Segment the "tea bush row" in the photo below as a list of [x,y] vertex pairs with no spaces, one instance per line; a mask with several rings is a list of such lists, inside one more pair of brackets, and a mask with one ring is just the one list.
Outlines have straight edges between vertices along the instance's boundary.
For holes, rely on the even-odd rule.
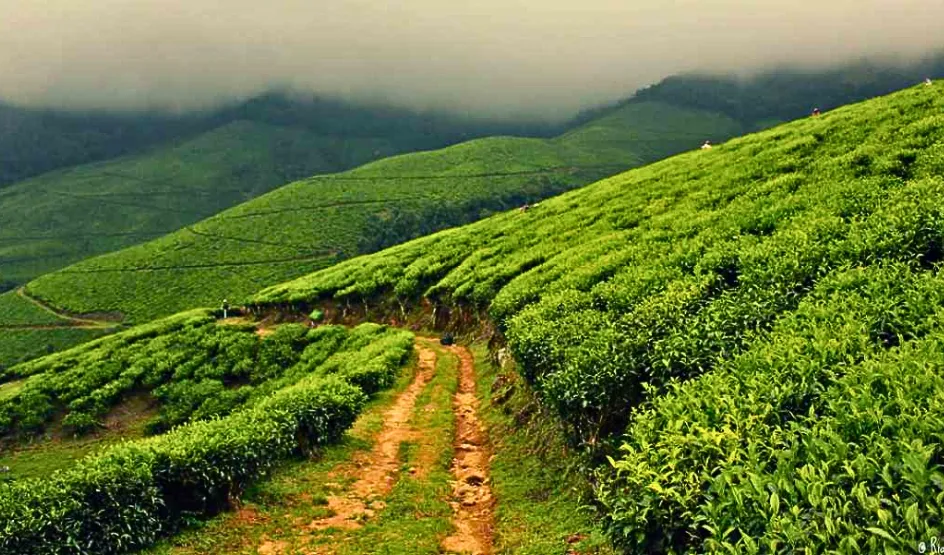
[[157,437],[125,442],[82,460],[75,466],[44,479],[28,479],[0,486],[0,554],[99,554],[122,553],[151,544],[159,537],[172,532],[185,520],[213,514],[227,507],[252,480],[259,478],[285,458],[302,455],[339,438],[358,414],[369,393],[390,384],[412,353],[412,334],[367,323],[348,333],[343,328],[326,327],[313,330],[342,349],[333,354],[305,352],[292,380],[288,375],[268,382],[230,415],[187,423]]

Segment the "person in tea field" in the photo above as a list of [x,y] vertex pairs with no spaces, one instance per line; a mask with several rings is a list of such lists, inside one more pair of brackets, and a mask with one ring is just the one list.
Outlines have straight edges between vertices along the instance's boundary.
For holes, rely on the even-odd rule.
[[925,86],[932,86],[933,84],[931,78],[926,78],[924,82]]
[[702,151],[703,150],[709,150],[713,147],[712,146],[709,140],[706,140],[704,144],[700,147]]
[[818,117],[821,113],[819,108],[814,108],[812,112],[812,116],[814,117]]
[[223,319],[224,317],[224,319],[228,317],[229,305],[228,300],[224,299],[222,303]]

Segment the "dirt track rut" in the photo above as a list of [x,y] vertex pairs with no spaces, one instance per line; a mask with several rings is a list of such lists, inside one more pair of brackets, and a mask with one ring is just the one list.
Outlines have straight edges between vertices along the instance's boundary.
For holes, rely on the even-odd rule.
[[453,404],[456,420],[456,430],[454,443],[455,453],[452,468],[454,477],[452,506],[454,513],[454,532],[442,541],[442,548],[447,552],[478,555],[490,555],[492,551],[495,500],[490,486],[489,465],[490,452],[484,427],[478,419],[474,359],[468,348],[457,346],[449,349],[460,359],[459,386]]
[[360,527],[365,519],[372,517],[375,511],[384,508],[382,498],[390,491],[396,482],[399,465],[399,451],[401,443],[414,439],[416,434],[409,422],[414,410],[418,397],[435,372],[436,353],[417,342],[419,357],[419,368],[413,381],[407,389],[397,397],[393,405],[383,414],[383,427],[372,450],[354,459],[349,473],[359,477],[346,494],[328,496],[328,507],[334,514],[329,517],[313,521],[307,526],[311,531],[334,527],[348,529]]

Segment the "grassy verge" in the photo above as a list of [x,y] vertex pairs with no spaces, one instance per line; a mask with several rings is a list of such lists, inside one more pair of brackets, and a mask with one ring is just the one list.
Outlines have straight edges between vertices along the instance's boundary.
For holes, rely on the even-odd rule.
[[[58,426],[52,427],[48,433],[31,441],[0,446],[0,468],[7,467],[8,471],[0,474],[0,482],[28,478],[49,476],[55,471],[71,467],[78,461],[98,450],[121,441],[144,437],[146,420],[154,415],[144,399],[135,399],[113,410],[107,419],[106,425],[95,433],[86,436],[78,437],[66,433]],[[0,385],[0,400],[4,397],[4,388],[10,389],[23,383],[19,381]]]
[[481,401],[480,418],[487,425],[495,456],[491,464],[493,490],[497,499],[495,554],[536,555],[563,553],[608,555],[616,553],[593,522],[593,513],[580,502],[588,487],[578,474],[575,457],[567,448],[555,417],[542,408],[525,383],[513,369],[503,370],[491,363],[486,345],[479,343],[472,346],[478,379],[478,395]]

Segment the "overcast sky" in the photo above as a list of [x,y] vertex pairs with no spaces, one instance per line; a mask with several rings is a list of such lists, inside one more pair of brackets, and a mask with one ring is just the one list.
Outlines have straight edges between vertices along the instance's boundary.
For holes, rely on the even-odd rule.
[[0,99],[23,104],[124,109],[146,107],[189,109],[249,95],[277,85],[357,98],[381,98],[418,107],[446,107],[495,114],[568,114],[577,108],[622,97],[665,76],[685,70],[747,70],[783,63],[823,65],[868,55],[914,56],[944,46],[944,0],[162,0],[0,0]]

